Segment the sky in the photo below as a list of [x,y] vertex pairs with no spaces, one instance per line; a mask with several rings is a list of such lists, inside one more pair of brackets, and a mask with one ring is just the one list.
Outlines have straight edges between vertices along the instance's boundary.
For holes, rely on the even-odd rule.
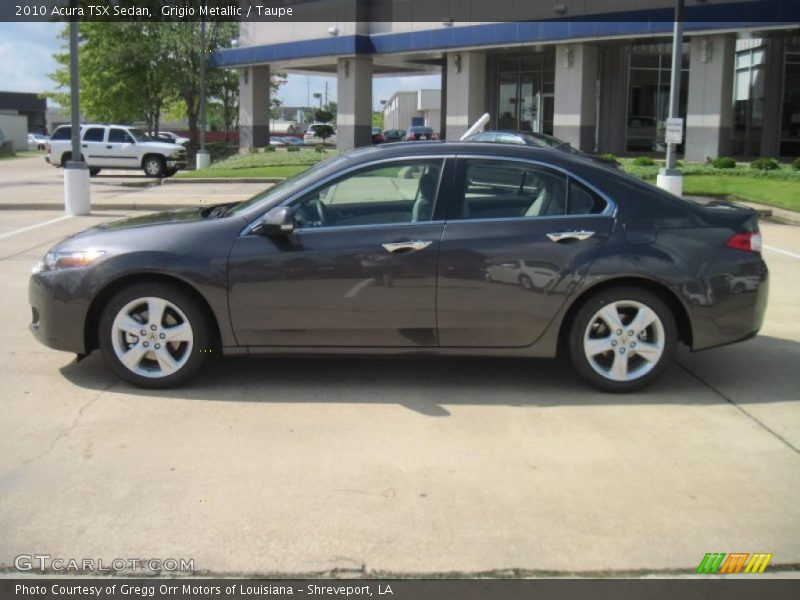
[[[51,55],[60,50],[63,41],[57,37],[64,25],[49,23],[0,23],[0,91],[34,92],[39,93],[53,89],[53,84],[47,75],[55,71],[57,66]],[[310,95],[311,107],[319,102],[312,97],[315,92],[324,93],[327,80],[329,99],[336,100],[336,77],[311,77],[289,74],[287,83],[280,88],[278,96],[286,106],[306,106]],[[396,91],[409,91],[440,87],[440,75],[428,75],[409,77],[382,77],[373,79],[373,108],[377,111],[380,107],[380,100],[386,100]]]

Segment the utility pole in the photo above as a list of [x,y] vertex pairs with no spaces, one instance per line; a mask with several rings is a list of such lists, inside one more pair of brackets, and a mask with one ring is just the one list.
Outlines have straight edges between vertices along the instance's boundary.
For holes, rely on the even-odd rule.
[[200,147],[196,157],[196,167],[198,170],[210,166],[210,156],[205,147],[206,113],[206,71],[207,67],[206,44],[206,22],[201,20],[200,27],[200,87],[199,110],[199,127]]
[[684,6],[685,0],[676,0],[675,17],[673,33],[669,113],[666,131],[666,139],[667,147],[665,168],[660,171],[657,177],[657,185],[662,188],[678,196],[682,195],[683,176],[681,171],[676,168],[676,159],[677,147],[683,139],[683,120],[679,116],[681,85],[682,63],[682,49]]
[[[85,215],[91,212],[89,175],[89,170],[81,155],[79,89],[78,25],[77,20],[71,20],[70,25],[70,82],[71,104],[71,139],[72,145],[71,158],[64,166],[65,208],[65,213],[69,215]],[[77,0],[70,0],[70,8],[77,8]]]

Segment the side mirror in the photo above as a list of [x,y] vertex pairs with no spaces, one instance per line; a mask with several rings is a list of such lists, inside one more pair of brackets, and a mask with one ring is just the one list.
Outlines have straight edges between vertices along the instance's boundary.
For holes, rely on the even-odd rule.
[[291,234],[294,230],[294,211],[289,207],[276,207],[263,216],[260,221],[256,223],[251,232],[256,235],[265,235],[269,236],[286,235]]

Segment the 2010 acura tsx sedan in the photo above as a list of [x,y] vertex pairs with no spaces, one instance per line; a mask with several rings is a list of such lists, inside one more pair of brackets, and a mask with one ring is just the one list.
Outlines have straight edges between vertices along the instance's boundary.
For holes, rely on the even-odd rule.
[[481,143],[387,144],[336,156],[242,203],[156,213],[103,224],[66,239],[47,252],[30,279],[31,330],[44,345],[83,356],[99,347],[110,368],[124,380],[143,387],[166,387],[184,382],[216,354],[234,355],[328,353],[419,355],[428,354],[552,357],[561,352],[570,356],[578,375],[603,391],[630,392],[650,384],[666,370],[679,342],[699,350],[751,338],[761,326],[767,300],[768,272],[762,259],[756,213],[747,208],[723,202],[700,204],[678,198],[592,160],[548,149]]

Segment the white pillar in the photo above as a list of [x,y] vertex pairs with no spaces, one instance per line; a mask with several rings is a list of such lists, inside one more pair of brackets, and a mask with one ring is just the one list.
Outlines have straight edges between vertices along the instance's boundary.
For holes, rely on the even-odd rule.
[[597,119],[597,95],[598,55],[596,46],[588,44],[566,44],[557,46],[555,72],[554,115],[554,135],[578,149],[589,152],[594,151]]
[[371,58],[357,57],[338,58],[337,67],[337,122],[336,143],[338,149],[350,149],[358,147],[371,145],[372,109],[372,83],[373,67]]
[[478,52],[457,52],[447,55],[446,66],[447,70],[445,80],[446,86],[446,139],[451,140],[458,140],[477,119],[486,112],[486,59],[485,54]]
[[90,214],[91,210],[90,201],[90,177],[89,170],[85,163],[74,164],[70,161],[65,165],[64,172],[65,202],[65,214],[74,216]]
[[700,36],[692,37],[690,43],[690,66],[686,122],[685,159],[690,162],[705,162],[706,158],[713,158],[728,155],[731,149],[733,84],[735,49],[735,35],[731,34]]
[[240,73],[239,134],[239,145],[241,150],[245,150],[251,147],[265,147],[269,142],[270,100],[270,69],[269,64],[243,68]]

